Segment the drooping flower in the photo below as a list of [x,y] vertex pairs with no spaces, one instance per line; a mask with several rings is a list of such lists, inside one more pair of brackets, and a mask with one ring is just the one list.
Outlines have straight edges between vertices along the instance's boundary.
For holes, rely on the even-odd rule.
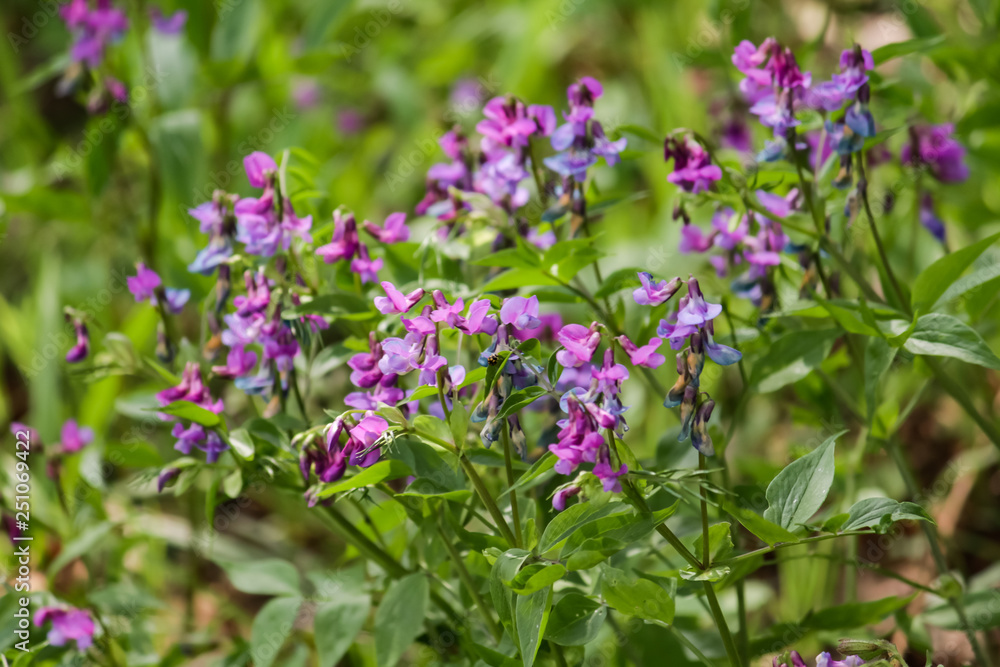
[[60,437],[60,444],[63,451],[69,453],[80,451],[85,446],[94,440],[94,431],[88,427],[80,427],[74,419],[69,419],[62,426]]
[[34,618],[34,624],[38,627],[44,626],[50,620],[52,624],[47,634],[47,641],[54,646],[63,646],[71,641],[75,641],[77,650],[82,652],[87,650],[91,645],[95,629],[95,624],[88,610],[64,606],[46,606],[37,611]]
[[720,167],[712,164],[710,156],[701,145],[690,137],[679,138],[669,137],[665,140],[664,149],[664,161],[674,160],[674,170],[667,178],[668,182],[675,184],[684,191],[695,194],[708,190],[712,183],[722,178],[722,172]]
[[162,493],[164,489],[169,482],[180,474],[181,470],[180,468],[172,467],[163,470],[157,477],[157,492]]
[[552,503],[553,508],[558,511],[563,511],[566,507],[566,502],[568,499],[577,495],[582,491],[581,487],[574,484],[570,484],[559,488],[553,496]]

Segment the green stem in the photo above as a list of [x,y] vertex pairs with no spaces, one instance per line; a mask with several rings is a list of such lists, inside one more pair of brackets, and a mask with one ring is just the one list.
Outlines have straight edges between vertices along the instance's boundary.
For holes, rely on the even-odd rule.
[[940,361],[930,356],[921,356],[922,360],[931,368],[937,380],[942,386],[960,405],[968,415],[980,428],[988,438],[996,447],[1000,448],[1000,430],[994,422],[982,414],[977,408],[963,386],[947,373]]
[[870,204],[863,154],[859,153],[857,158],[859,173],[858,192],[860,193],[863,205],[877,248],[881,262],[892,288],[902,307],[910,312],[909,304],[892,269],[873,214]]
[[[985,667],[990,667],[991,662],[983,650],[973,629],[969,623],[963,603],[959,597],[949,597],[948,601],[955,611],[958,618],[976,656],[977,662]],[[882,443],[884,447],[893,459],[898,469],[911,498],[916,498],[919,494],[917,483],[909,466],[896,440],[893,438]],[[945,576],[949,570],[943,553],[940,546],[940,537],[934,523],[927,521],[919,521],[929,544],[933,560],[940,575]]]
[[[709,530],[707,488],[703,484],[699,485],[702,532],[703,551],[702,556],[703,569],[707,570],[711,565],[711,561],[712,557],[709,536]],[[706,458],[704,454],[699,452],[698,456],[699,460],[699,469],[703,471],[707,470]]]
[[515,482],[512,461],[512,445],[510,441],[509,424],[505,417],[502,426],[502,438],[508,487],[510,488],[509,494],[516,541],[515,543],[517,547],[523,547],[524,543],[521,524],[519,516],[519,510],[516,491],[513,487]]
[[677,629],[675,625],[670,625],[670,629],[677,640],[695,656],[700,661],[707,667],[715,667],[713,663],[688,639],[683,635],[681,631]]
[[440,523],[437,523],[437,529],[448,553],[456,568],[460,579],[468,591],[474,603],[495,641],[499,642],[503,635],[501,628],[493,617],[476,587],[474,582],[463,561],[460,554],[450,540]]
[[789,547],[818,542],[845,536],[874,534],[874,530],[865,529],[863,530],[847,531],[839,533],[835,533],[820,535],[802,539],[796,542],[780,543],[772,545],[748,552],[729,558],[717,562],[718,565],[730,565],[745,560],[770,553],[782,548]]
[[706,595],[714,618],[717,624],[730,664],[734,667],[742,667],[742,662],[741,657],[736,647],[711,582],[705,581],[703,583]]
[[518,543],[505,518],[483,481],[466,455],[462,452],[459,456],[460,463],[476,490],[481,500],[495,522],[503,537],[511,547]]

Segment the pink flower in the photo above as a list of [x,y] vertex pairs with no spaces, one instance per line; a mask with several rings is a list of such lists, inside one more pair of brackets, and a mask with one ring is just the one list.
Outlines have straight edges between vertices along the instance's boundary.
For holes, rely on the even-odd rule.
[[89,611],[70,607],[60,607],[49,606],[40,608],[35,615],[34,624],[38,627],[43,626],[49,619],[53,623],[47,634],[47,639],[52,646],[64,646],[70,641],[75,641],[78,651],[86,651],[91,645],[95,630],[95,626]]
[[380,283],[387,295],[386,297],[375,297],[374,302],[377,309],[383,314],[403,313],[407,312],[423,297],[425,293],[423,289],[417,289],[404,296],[390,281],[384,281]]
[[642,286],[633,291],[633,297],[635,302],[640,305],[656,306],[669,300],[678,290],[683,282],[678,276],[668,281],[655,282],[651,273],[645,272],[637,272],[638,277]]
[[590,329],[578,324],[568,324],[561,329],[557,335],[557,340],[565,348],[557,353],[557,362],[566,367],[574,367],[579,366],[590,361],[600,341],[600,335],[593,324]]
[[497,324],[496,318],[487,314],[491,306],[489,299],[482,299],[474,302],[469,306],[467,315],[463,318],[458,318],[456,322],[456,328],[465,333],[471,335],[482,333],[492,335],[496,332]]
[[505,300],[500,311],[500,319],[502,323],[510,325],[519,330],[537,328],[541,323],[538,317],[539,313],[538,296],[527,297],[515,296]]
[[268,176],[277,172],[277,166],[274,160],[268,154],[258,151],[248,154],[244,159],[244,166],[250,185],[256,188],[264,188],[267,184]]
[[330,243],[316,249],[316,254],[322,257],[326,263],[330,264],[343,259],[349,259],[357,253],[359,248],[359,240],[354,215],[349,213],[343,216],[339,210],[335,210],[333,215],[334,223],[334,232]]
[[94,431],[88,427],[79,427],[77,423],[73,418],[65,422],[61,430],[60,440],[63,451],[68,453],[77,452],[94,440]]
[[127,285],[129,290],[134,296],[137,302],[141,302],[147,300],[155,298],[154,290],[161,285],[161,280],[156,272],[146,267],[144,263],[140,262],[136,265],[138,275],[127,278]]
[[644,366],[650,368],[657,368],[665,362],[665,356],[654,352],[662,343],[661,338],[651,338],[648,345],[637,347],[626,335],[620,335],[618,340],[622,347],[629,356],[631,363],[635,366]]

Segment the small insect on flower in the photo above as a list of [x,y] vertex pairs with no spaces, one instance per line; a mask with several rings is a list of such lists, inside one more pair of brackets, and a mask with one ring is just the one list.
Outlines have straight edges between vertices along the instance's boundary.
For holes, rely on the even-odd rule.
[[487,361],[490,366],[497,366],[500,362],[500,356],[495,353],[488,356]]

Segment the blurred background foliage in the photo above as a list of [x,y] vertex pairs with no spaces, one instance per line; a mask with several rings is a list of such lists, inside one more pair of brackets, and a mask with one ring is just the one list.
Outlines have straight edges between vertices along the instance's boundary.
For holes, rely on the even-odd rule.
[[[606,86],[597,117],[630,138],[622,169],[597,171],[600,196],[632,198],[608,210],[597,228],[613,248],[604,271],[636,265],[663,275],[703,275],[706,294],[721,295],[725,286],[701,258],[677,253],[676,188],[666,182],[660,137],[682,126],[712,138],[740,108],[730,53],[739,40],[777,36],[816,77],[834,72],[840,51],[856,41],[868,49],[920,37],[919,53],[887,61],[873,79],[873,114],[896,156],[909,122],[953,122],[969,153],[972,178],[939,194],[938,206],[956,248],[999,228],[1000,184],[1000,4],[989,0],[882,0],[685,2],[570,0],[487,1],[164,0],[161,9],[188,11],[186,31],[176,38],[148,30],[148,3],[125,2],[133,27],[110,53],[108,67],[131,88],[129,105],[91,116],[77,97],[56,95],[70,37],[47,1],[4,0],[0,15],[6,38],[0,48],[0,424],[20,420],[38,428],[43,442],[55,442],[61,423],[72,416],[95,429],[97,441],[63,467],[62,495],[80,500],[80,511],[64,513],[56,490],[36,471],[35,520],[50,529],[36,541],[38,587],[120,614],[133,654],[168,655],[165,665],[239,654],[262,598],[237,592],[197,546],[196,529],[228,510],[232,516],[215,539],[214,554],[294,556],[304,567],[327,572],[350,554],[309,517],[290,524],[283,517],[301,515],[299,495],[264,487],[244,506],[203,507],[206,494],[158,498],[147,474],[174,458],[170,436],[141,410],[159,384],[119,374],[82,378],[61,360],[71,342],[61,309],[68,304],[92,313],[94,343],[119,360],[153,351],[156,316],[151,308],[135,307],[123,281],[139,259],[158,270],[168,285],[191,288],[194,303],[211,298],[214,282],[185,270],[204,241],[187,209],[209,199],[215,187],[248,194],[241,159],[255,149],[274,155],[293,147],[293,164],[303,168],[294,204],[322,229],[340,204],[373,221],[420,201],[426,169],[442,157],[435,140],[456,123],[471,130],[486,99],[507,93],[562,109],[566,86],[582,75],[595,76]],[[949,556],[985,591],[1000,582],[1000,529],[996,499],[1000,484],[995,452],[949,399],[933,388],[917,393],[925,374],[913,365],[893,374],[881,412],[887,425],[902,414],[901,441],[949,544]],[[781,391],[753,397],[726,455],[737,483],[762,488],[784,464],[839,428],[842,409],[830,386],[815,374]],[[811,559],[762,570],[747,591],[758,630],[795,618],[838,595],[837,571],[829,561]],[[873,193],[894,192],[892,210],[879,221],[899,274],[910,280],[942,252],[935,240],[917,225],[914,198],[897,158],[876,172]],[[654,396],[632,396],[630,444],[642,458],[675,468],[689,462],[695,451],[675,442],[676,421]],[[903,499],[905,487],[886,457],[858,440],[840,446],[838,486]],[[999,276],[959,303],[994,349],[1000,349],[996,300]],[[657,665],[675,640],[654,626],[644,626],[611,655]],[[918,581],[934,576],[919,532],[893,541],[888,559]],[[997,409],[998,375],[982,368],[953,368],[988,412]],[[314,377],[313,400],[338,410],[346,378],[340,371]],[[711,379],[725,411],[739,401],[739,377],[731,374]],[[866,599],[902,592],[891,579],[863,573]],[[193,346],[205,338],[191,312],[179,324]],[[829,356],[822,369],[832,373],[849,362],[842,351]],[[746,321],[736,331],[751,345],[754,331]],[[978,265],[1000,264],[1000,254],[991,250]],[[754,126],[754,146],[763,146],[765,130]],[[96,343],[112,330],[126,337]],[[288,665],[307,655],[295,648]]]

